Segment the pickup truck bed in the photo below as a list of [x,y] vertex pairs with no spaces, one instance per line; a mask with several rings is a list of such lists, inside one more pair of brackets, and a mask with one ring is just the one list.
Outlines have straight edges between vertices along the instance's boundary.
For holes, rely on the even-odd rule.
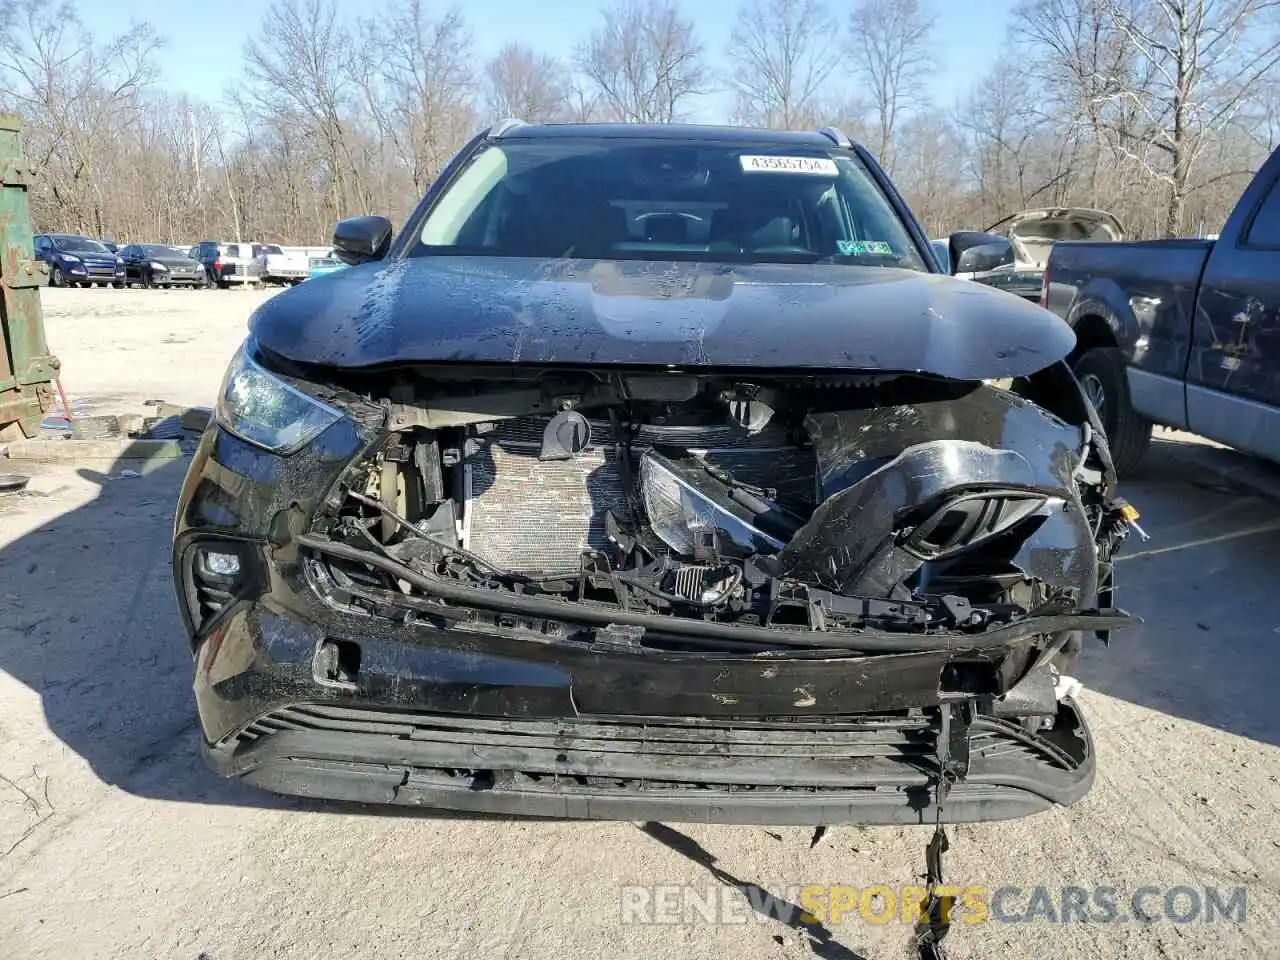
[[1216,240],[1181,239],[1134,242],[1061,242],[1054,245],[1047,264],[1043,303],[1075,328],[1078,344],[1070,359],[1085,390],[1100,411],[1118,468],[1123,472],[1136,466],[1149,442],[1152,423],[1185,429],[1250,453],[1280,461],[1280,185],[1280,149],[1255,176]]

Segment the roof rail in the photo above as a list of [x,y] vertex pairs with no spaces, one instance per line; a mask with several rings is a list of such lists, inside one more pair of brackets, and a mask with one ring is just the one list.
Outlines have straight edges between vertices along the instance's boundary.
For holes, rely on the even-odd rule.
[[506,134],[519,127],[525,125],[525,121],[514,118],[509,118],[500,121],[493,126],[490,131],[490,137],[495,138],[500,138]]
[[828,138],[839,147],[847,149],[852,148],[853,145],[849,137],[836,127],[830,126],[823,126],[818,132]]

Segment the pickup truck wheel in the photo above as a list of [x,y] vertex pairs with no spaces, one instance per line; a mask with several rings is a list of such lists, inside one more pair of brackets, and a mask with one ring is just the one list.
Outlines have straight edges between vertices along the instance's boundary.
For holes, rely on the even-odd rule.
[[1115,348],[1095,348],[1082,355],[1074,366],[1074,371],[1086,395],[1093,404],[1105,429],[1115,467],[1119,474],[1129,474],[1141,461],[1151,441],[1152,423],[1132,408],[1124,358],[1120,350]]

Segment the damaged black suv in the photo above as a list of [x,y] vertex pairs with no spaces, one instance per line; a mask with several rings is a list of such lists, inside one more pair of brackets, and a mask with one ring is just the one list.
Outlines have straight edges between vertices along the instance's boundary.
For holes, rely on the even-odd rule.
[[1096,759],[1069,677],[1083,635],[1134,622],[1113,604],[1112,555],[1131,527],[1098,420],[1063,361],[1075,340],[1065,323],[1024,299],[943,275],[919,226],[870,154],[835,131],[788,133],[691,126],[509,124],[478,135],[447,167],[397,237],[383,217],[342,221],[333,245],[352,268],[303,284],[262,304],[229,371],[178,503],[173,556],[176,587],[195,654],[195,690],[207,761],[217,772],[284,793],[501,813],[590,818],[808,824],[934,822],[944,798],[946,822],[1012,818],[1081,799],[1092,783]]

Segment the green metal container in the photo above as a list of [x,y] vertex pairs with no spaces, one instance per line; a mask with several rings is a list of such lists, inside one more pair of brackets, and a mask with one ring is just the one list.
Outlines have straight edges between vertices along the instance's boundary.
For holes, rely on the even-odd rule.
[[24,157],[21,117],[0,112],[0,442],[36,435],[41,421],[54,406],[54,386],[59,370],[59,361],[48,351],[41,309],[40,290],[48,273],[45,264],[34,260],[32,228],[27,190],[31,179]]

